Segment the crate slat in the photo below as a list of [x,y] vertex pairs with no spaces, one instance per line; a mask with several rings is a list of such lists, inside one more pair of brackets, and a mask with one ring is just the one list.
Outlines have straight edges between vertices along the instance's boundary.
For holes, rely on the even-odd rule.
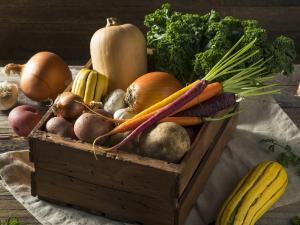
[[202,191],[206,182],[214,168],[222,153],[225,146],[229,140],[233,133],[237,125],[238,121],[238,117],[236,116],[230,120],[226,122],[220,130],[219,135],[215,137],[216,139],[215,144],[211,146],[211,147],[207,152],[203,158],[200,164],[184,192],[179,200],[178,209],[177,219],[176,220],[178,225],[183,225],[198,196]]
[[34,143],[30,142],[31,149],[33,149],[36,169],[47,169],[53,172],[68,176],[76,177],[86,182],[109,187],[115,189],[131,192],[155,198],[161,198],[170,199],[175,197],[175,190],[173,190],[179,174],[174,171],[168,171],[163,168],[155,168],[138,164],[133,162],[98,155],[98,159],[96,160],[92,152],[84,151],[60,144],[38,139],[34,139]]
[[51,199],[60,203],[68,205],[76,205],[86,209],[92,209],[93,213],[107,216],[121,220],[130,222],[147,221],[147,225],[159,224],[160,225],[168,225],[173,224],[174,217],[173,217],[175,209],[171,203],[167,203],[162,199],[161,201],[152,198],[110,188],[101,186],[86,182],[74,177],[64,175],[54,172],[39,168],[35,173],[35,179],[37,183],[36,190],[40,198]]

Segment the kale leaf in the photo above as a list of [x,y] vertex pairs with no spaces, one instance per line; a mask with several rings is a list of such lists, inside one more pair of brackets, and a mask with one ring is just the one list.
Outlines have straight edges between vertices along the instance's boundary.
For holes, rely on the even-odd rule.
[[155,69],[171,73],[177,77],[183,83],[188,83],[205,75],[240,38],[243,34],[245,37],[240,45],[244,46],[256,38],[255,48],[260,50],[259,53],[240,65],[240,67],[246,67],[251,64],[262,58],[268,61],[266,65],[268,69],[267,73],[275,73],[282,72],[289,75],[293,70],[293,62],[296,56],[294,41],[288,37],[282,36],[276,38],[273,41],[268,39],[267,32],[256,20],[240,20],[231,16],[221,17],[219,13],[213,10],[204,15],[177,12],[171,9],[171,4],[163,4],[161,8],[156,10],[152,13],[146,15],[144,23],[148,29],[147,36],[147,41],[148,47],[154,50],[151,59],[154,64]]

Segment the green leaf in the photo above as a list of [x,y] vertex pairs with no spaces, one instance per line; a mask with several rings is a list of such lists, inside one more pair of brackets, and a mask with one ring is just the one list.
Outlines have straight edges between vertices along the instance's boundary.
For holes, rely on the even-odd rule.
[[[154,65],[154,69],[171,73],[184,84],[191,82],[202,77],[210,71],[229,49],[231,49],[240,38],[244,35],[240,48],[244,47],[252,41],[256,40],[253,46],[253,51],[258,50],[257,54],[253,55],[248,59],[240,64],[237,68],[247,68],[254,63],[261,59],[265,60],[270,59],[265,65],[267,74],[257,74],[256,77],[259,78],[283,71],[287,74],[291,73],[293,69],[293,62],[296,56],[294,41],[287,37],[281,36],[273,40],[269,38],[266,30],[255,20],[242,20],[229,16],[223,17],[217,12],[213,10],[203,15],[192,13],[177,12],[173,10],[170,4],[163,4],[162,6],[149,14],[145,16],[144,23],[147,29],[147,47],[154,49],[153,55],[150,58]],[[230,73],[225,76],[219,77],[218,81],[223,81],[230,77]]]
[[[279,153],[278,159],[277,161],[285,167],[289,167],[291,165],[295,167],[300,167],[300,157],[294,153],[290,145],[283,145],[279,143],[275,140],[270,138],[266,138],[259,141],[259,143],[268,145],[267,146],[267,149],[272,152],[276,151],[275,150],[275,147],[278,147],[279,150],[281,150],[280,155]],[[297,170],[296,168],[296,172],[300,177],[300,168],[298,168]]]
[[0,225],[21,225],[21,222],[16,218],[8,218],[6,221],[0,222]]
[[300,225],[300,217],[296,216],[294,216],[291,220],[291,224],[294,225]]

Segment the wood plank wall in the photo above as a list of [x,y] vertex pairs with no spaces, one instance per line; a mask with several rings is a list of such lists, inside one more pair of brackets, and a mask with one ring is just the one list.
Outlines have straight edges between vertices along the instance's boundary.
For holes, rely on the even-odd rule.
[[[60,55],[70,64],[83,64],[89,57],[89,42],[92,35],[97,29],[105,25],[105,18],[112,16],[118,17],[124,22],[129,22],[137,25],[145,31],[143,24],[144,15],[154,10],[166,1],[160,0],[88,0],[0,0],[0,66],[7,62],[25,62],[30,56],[39,51],[45,50],[52,51]],[[298,51],[300,53],[300,0],[201,0],[197,1],[193,0],[169,0],[174,9],[190,12],[204,13],[208,12],[212,8],[220,11],[222,15],[231,15],[241,18],[251,18],[259,20],[264,27],[268,29],[271,37],[283,34],[291,37],[295,40]],[[297,62],[300,62],[299,56]]]

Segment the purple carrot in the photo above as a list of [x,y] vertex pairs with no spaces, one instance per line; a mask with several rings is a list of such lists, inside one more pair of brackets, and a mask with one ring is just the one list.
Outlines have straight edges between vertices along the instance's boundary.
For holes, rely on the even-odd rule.
[[236,99],[235,94],[231,93],[223,93],[210,99],[206,101],[191,108],[178,113],[173,116],[178,117],[183,116],[200,117],[206,117],[211,116],[220,111],[234,105],[236,101]]
[[171,103],[162,108],[156,113],[136,128],[126,137],[118,144],[106,150],[114,150],[131,141],[149,127],[158,122],[164,118],[169,116],[177,110],[183,106],[201,93],[206,88],[207,84],[206,80],[202,80],[194,86],[189,90],[175,100]]

